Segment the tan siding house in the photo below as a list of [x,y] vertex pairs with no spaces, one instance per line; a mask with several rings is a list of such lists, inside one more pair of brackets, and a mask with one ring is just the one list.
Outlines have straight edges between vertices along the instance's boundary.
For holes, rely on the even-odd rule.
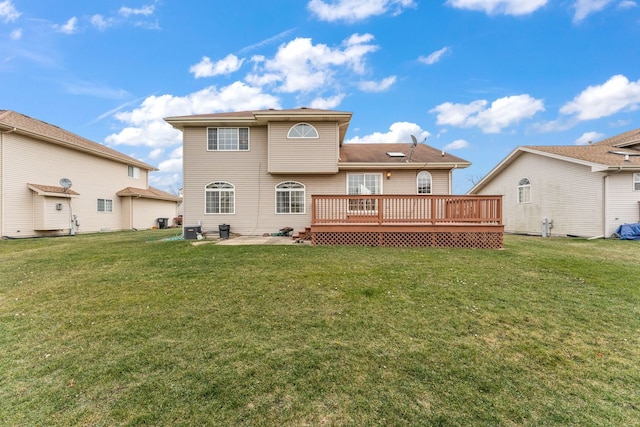
[[620,225],[640,222],[640,185],[634,185],[634,179],[640,183],[640,130],[633,130],[597,143],[584,146],[534,146],[518,147],[468,192],[475,195],[492,194],[503,194],[503,205],[505,232],[554,236],[610,237]]
[[418,195],[418,175],[423,183],[420,193],[446,195],[451,193],[452,169],[469,167],[469,162],[423,144],[343,144],[352,113],[301,108],[289,110],[271,110],[236,112],[165,118],[167,122],[183,132],[183,164],[184,227],[200,226],[203,232],[217,232],[220,225],[230,225],[230,232],[245,235],[258,235],[277,232],[283,228],[303,229],[312,223],[312,195],[383,194]]
[[178,198],[148,186],[148,174],[154,167],[111,149],[49,124],[12,111],[0,110],[0,236],[10,238],[57,235],[128,229],[149,228],[155,226],[159,217],[175,218]]

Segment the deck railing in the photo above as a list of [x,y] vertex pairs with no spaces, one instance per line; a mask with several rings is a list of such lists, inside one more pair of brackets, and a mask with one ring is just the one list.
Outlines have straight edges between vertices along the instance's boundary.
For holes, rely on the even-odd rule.
[[494,225],[502,225],[502,196],[465,196],[443,195],[312,195],[312,225],[331,224],[354,224],[387,225],[396,224],[435,225],[439,224]]

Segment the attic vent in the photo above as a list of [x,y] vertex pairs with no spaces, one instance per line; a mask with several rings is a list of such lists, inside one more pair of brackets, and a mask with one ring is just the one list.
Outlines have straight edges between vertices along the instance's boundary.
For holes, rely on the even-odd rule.
[[400,152],[387,152],[386,154],[390,157],[403,158],[407,156],[404,153]]

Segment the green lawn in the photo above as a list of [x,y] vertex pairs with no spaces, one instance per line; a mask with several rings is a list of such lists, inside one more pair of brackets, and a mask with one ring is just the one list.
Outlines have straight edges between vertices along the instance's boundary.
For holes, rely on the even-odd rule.
[[349,247],[192,245],[184,241],[160,241],[175,234],[175,229],[0,242],[0,426],[236,425],[259,426],[374,425],[511,426],[515,425],[640,426],[640,241],[549,239],[506,235],[504,250],[408,249]]

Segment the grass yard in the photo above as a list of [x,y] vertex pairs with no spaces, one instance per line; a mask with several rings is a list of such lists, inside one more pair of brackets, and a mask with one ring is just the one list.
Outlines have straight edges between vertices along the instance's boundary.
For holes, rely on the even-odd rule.
[[176,233],[173,229],[0,242],[0,426],[199,426],[374,426],[518,426],[523,425],[640,426],[640,241],[548,239],[506,235],[504,250],[408,249],[349,247],[192,245],[184,241],[159,241]]

